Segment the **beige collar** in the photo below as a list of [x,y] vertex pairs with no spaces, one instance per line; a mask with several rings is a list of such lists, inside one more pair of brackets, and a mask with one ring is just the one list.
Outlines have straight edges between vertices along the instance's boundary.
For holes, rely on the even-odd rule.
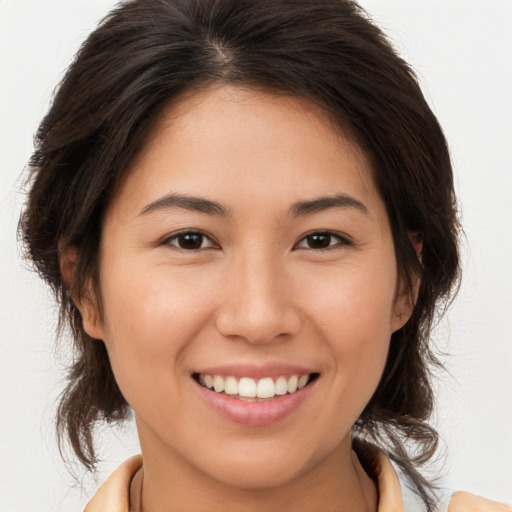
[[124,462],[107,480],[100,488],[86,507],[84,512],[129,512],[130,505],[129,500],[131,480],[135,474],[142,466],[142,455],[136,455]]
[[378,485],[379,499],[378,512],[404,512],[400,483],[397,475],[388,457],[382,452],[378,452],[378,471],[377,475],[378,479]]
[[[86,507],[84,512],[129,512],[129,505],[130,485],[133,477],[142,465],[142,455],[137,455],[124,462],[108,479],[101,487],[93,498]],[[388,458],[381,451],[378,457],[378,464],[379,468],[378,475],[379,503],[378,512],[404,512],[401,495],[400,484],[397,476]]]
[[[142,455],[137,455],[124,462],[109,478],[101,487],[86,507],[84,512],[130,512],[130,487],[132,479],[142,465]],[[377,454],[377,472],[379,496],[378,512],[404,512],[400,483],[397,475],[389,459],[382,451]],[[466,492],[457,492],[453,496],[449,506],[449,512],[512,512],[512,508],[502,504],[482,498]]]

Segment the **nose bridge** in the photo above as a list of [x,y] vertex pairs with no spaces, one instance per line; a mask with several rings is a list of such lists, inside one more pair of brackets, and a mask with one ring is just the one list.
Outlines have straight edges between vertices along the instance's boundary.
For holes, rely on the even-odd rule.
[[223,298],[217,319],[217,326],[220,332],[227,336],[236,336],[244,338],[252,343],[264,343],[269,342],[280,336],[296,332],[300,322],[298,315],[293,306],[289,293],[289,280],[283,261],[278,258],[269,247],[263,248],[248,247],[234,256],[223,293]]

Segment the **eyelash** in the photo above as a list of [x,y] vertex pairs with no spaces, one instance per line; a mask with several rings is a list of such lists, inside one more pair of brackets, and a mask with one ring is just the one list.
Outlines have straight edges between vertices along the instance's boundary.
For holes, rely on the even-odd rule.
[[[297,249],[305,249],[319,251],[326,251],[333,250],[342,246],[348,246],[352,245],[352,241],[345,236],[341,234],[335,232],[329,231],[314,231],[307,234],[300,239],[298,243],[294,246],[294,250]],[[334,244],[329,243],[326,247],[300,247],[300,244],[309,239],[311,240],[314,237],[328,237],[331,243],[333,238],[338,242]]]
[[[293,250],[302,249],[318,251],[326,251],[333,250],[341,246],[349,246],[353,244],[347,237],[335,232],[327,231],[313,231],[304,236],[294,245]],[[170,245],[187,252],[196,252],[212,248],[219,248],[218,244],[208,235],[200,231],[192,230],[185,230],[174,234],[162,241],[162,245]],[[318,242],[320,237],[328,237],[329,244],[324,247],[305,247],[300,245],[309,240],[309,244],[314,238],[316,236]],[[185,237],[189,237],[192,242],[195,240],[191,237],[197,237],[200,242],[200,246],[195,248],[187,247],[183,247],[179,242],[185,240]],[[203,245],[205,241],[209,241],[209,245],[203,248]],[[333,239],[338,241],[334,244],[331,243]]]
[[[192,230],[185,230],[174,234],[170,237],[166,238],[162,241],[162,245],[171,245],[177,248],[187,252],[196,252],[207,249],[218,247],[218,244],[215,243],[210,236],[200,231]],[[183,247],[179,245],[179,239],[185,239],[185,237],[192,237],[194,236],[200,238],[201,242],[200,247],[196,248],[191,248]],[[211,243],[208,247],[203,247],[203,244],[206,239]],[[178,243],[171,243],[175,241]]]

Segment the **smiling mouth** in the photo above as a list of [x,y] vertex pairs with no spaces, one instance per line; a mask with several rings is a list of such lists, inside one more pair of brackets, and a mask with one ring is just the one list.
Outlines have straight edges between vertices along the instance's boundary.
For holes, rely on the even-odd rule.
[[250,377],[240,377],[194,373],[192,376],[197,383],[213,392],[226,395],[244,401],[256,402],[270,400],[286,395],[295,393],[311,383],[319,377],[318,373],[273,377],[266,377],[259,379],[254,379]]

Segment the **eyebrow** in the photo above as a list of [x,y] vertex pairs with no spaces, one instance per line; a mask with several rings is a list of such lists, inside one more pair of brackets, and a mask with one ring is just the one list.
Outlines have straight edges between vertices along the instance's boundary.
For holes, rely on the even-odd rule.
[[204,198],[178,194],[169,194],[154,201],[143,207],[139,214],[142,215],[160,210],[177,209],[182,209],[211,215],[228,216],[229,213],[227,208],[221,204]]
[[338,195],[319,197],[311,200],[298,202],[292,205],[290,212],[292,216],[304,216],[320,212],[332,208],[353,208],[367,215],[369,214],[368,208],[359,200],[347,194],[336,194]]
[[[220,203],[199,197],[177,194],[169,194],[154,201],[143,207],[139,214],[142,215],[160,210],[177,209],[182,209],[202,213],[209,215],[229,216],[229,210]],[[338,194],[333,196],[325,196],[305,201],[301,201],[293,204],[290,209],[291,216],[298,217],[317,213],[332,208],[353,208],[367,215],[369,214],[367,207],[359,200],[347,194]]]

